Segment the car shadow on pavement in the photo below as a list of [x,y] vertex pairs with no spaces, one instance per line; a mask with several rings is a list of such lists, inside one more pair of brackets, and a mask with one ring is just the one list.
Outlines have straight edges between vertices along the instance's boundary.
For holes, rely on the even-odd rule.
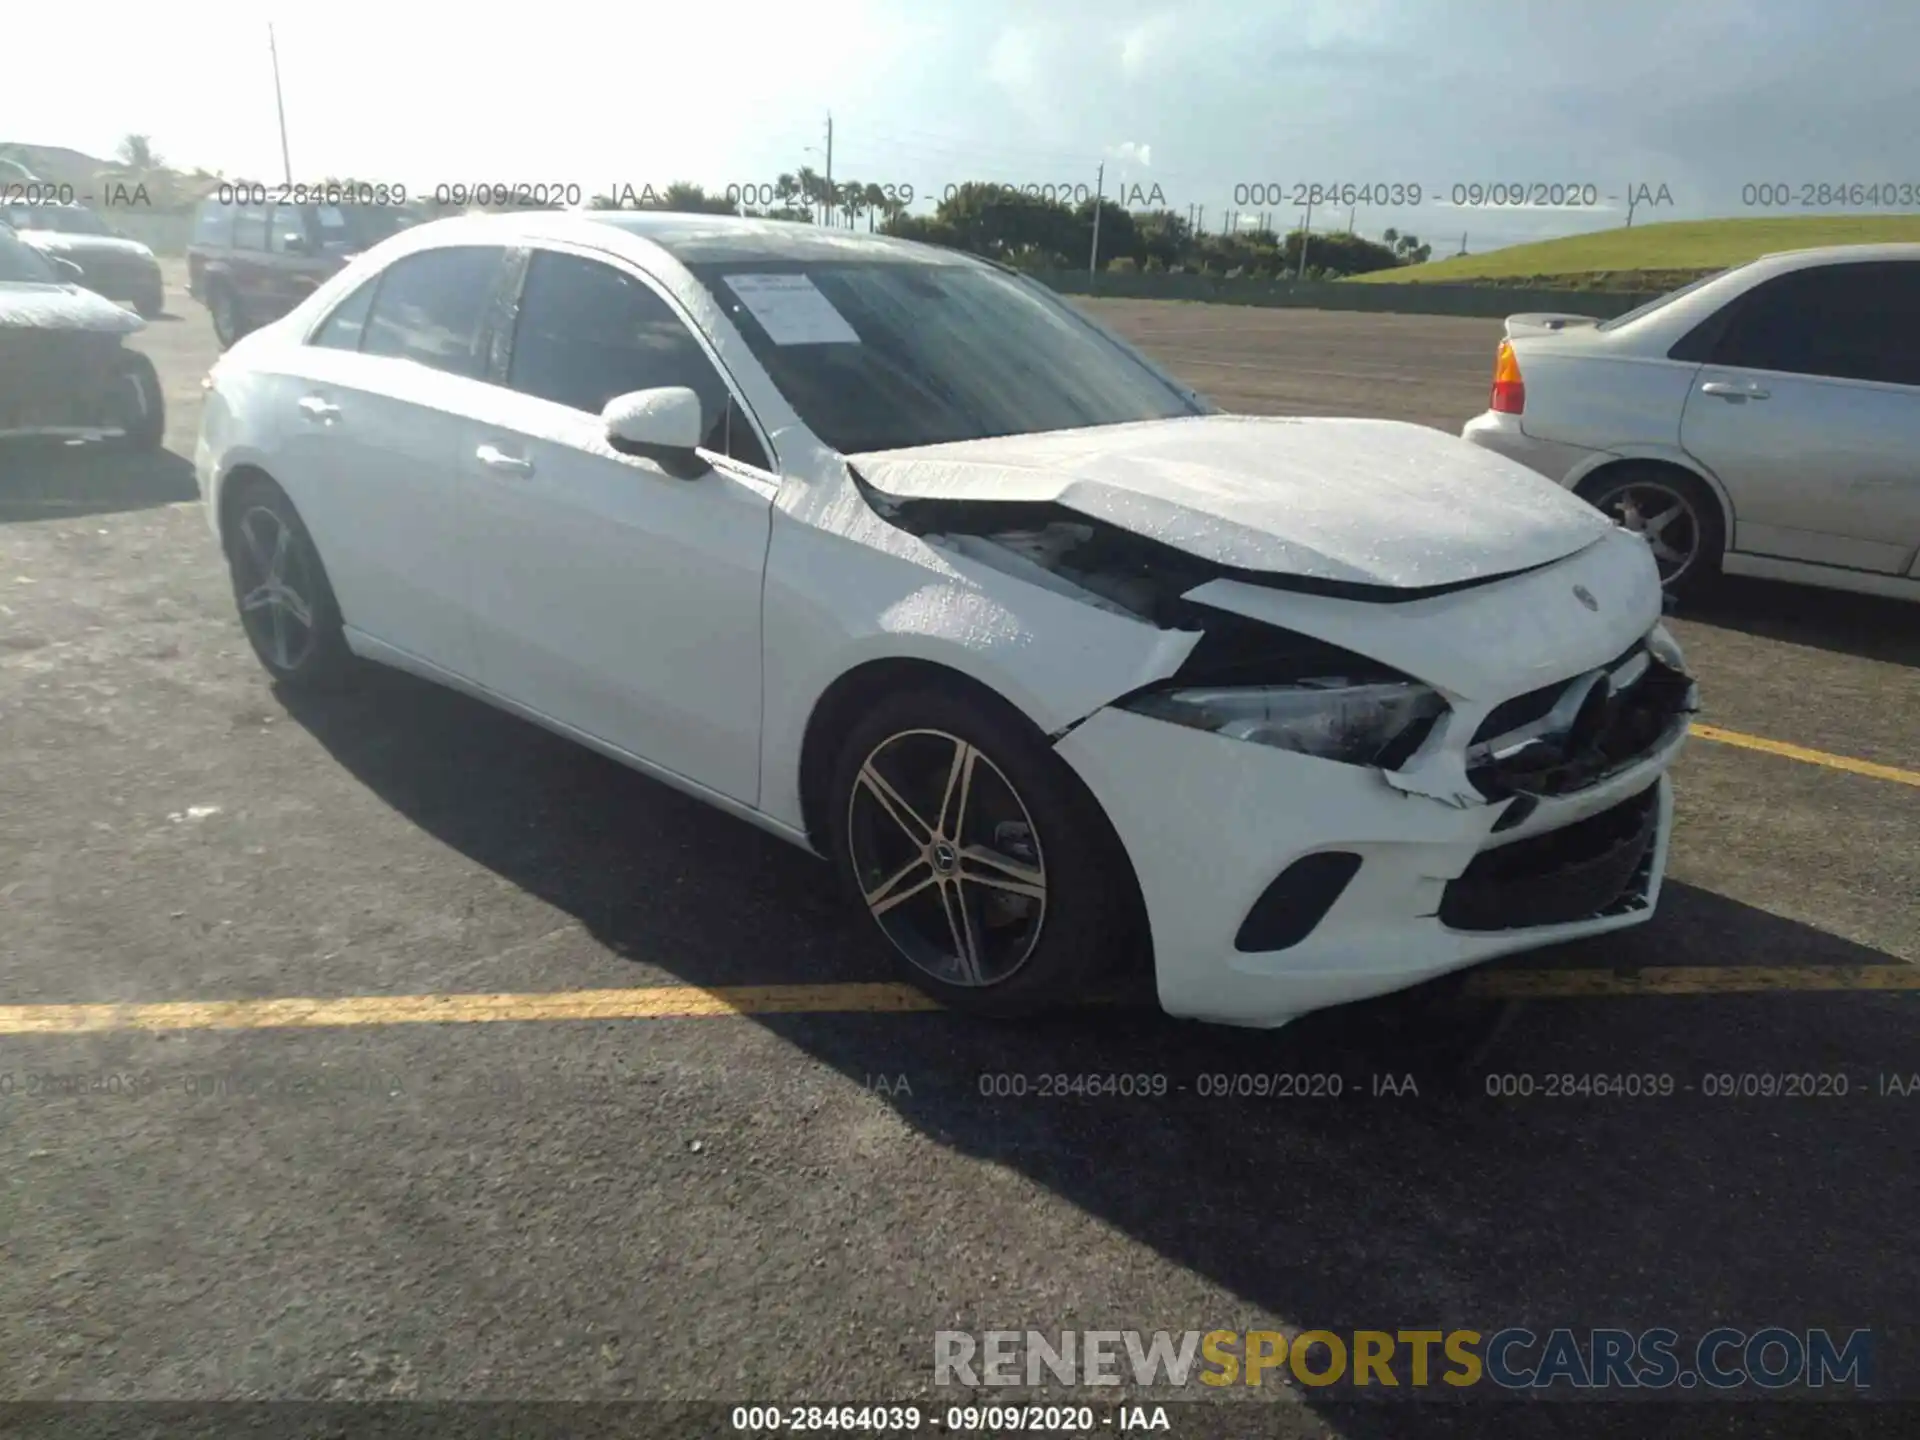
[[1722,577],[1710,591],[1685,602],[1674,612],[1677,618],[1742,633],[1920,669],[1920,603],[1743,577]]
[[[1692,1341],[1718,1325],[1876,1331],[1875,1394],[1915,1394],[1920,1372],[1886,1343],[1911,1316],[1920,1274],[1904,1220],[1920,1210],[1912,1099],[1879,1094],[1882,1075],[1917,1070],[1911,997],[1890,994],[1718,996],[1481,1002],[1441,986],[1259,1032],[1175,1022],[1147,1005],[1114,1005],[1011,1026],[940,1015],[757,1015],[752,1022],[870,1091],[920,1137],[1023,1179],[1243,1303],[1235,1312],[1152,1315],[1148,1328],[1237,1330],[1266,1324],[1334,1330],[1672,1328]],[[291,713],[359,780],[432,836],[574,918],[609,948],[653,969],[634,981],[699,986],[881,979],[888,973],[865,920],[840,905],[826,866],[768,835],[476,702],[394,673],[376,672],[345,696],[283,698]],[[1580,949],[1589,965],[1877,965],[1891,957],[1700,889],[1670,884],[1672,918]],[[1592,1407],[1362,1402],[1352,1390],[1288,1388],[1339,1435],[1369,1439],[1440,1434],[1585,1433]],[[1753,1405],[1636,1406],[1623,1433],[1699,1436],[1768,1432]],[[1085,1291],[993,1322],[1050,1331],[1093,1325],[1134,1292],[1126,1277],[1088,1271]],[[1741,1097],[1742,1076],[1845,1076],[1845,1094]],[[1603,1077],[1617,1093],[1550,1095],[1557,1077]],[[1857,1412],[1817,1406],[1820,1434],[1852,1434]]]
[[195,499],[199,493],[191,462],[170,450],[136,453],[102,441],[71,445],[33,441],[0,442],[0,523],[141,510]]

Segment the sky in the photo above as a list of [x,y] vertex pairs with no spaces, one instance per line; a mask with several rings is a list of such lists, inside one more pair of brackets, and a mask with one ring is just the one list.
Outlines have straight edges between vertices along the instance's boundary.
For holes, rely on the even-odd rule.
[[[283,179],[266,26],[277,36],[293,180],[345,175],[430,189],[439,183],[578,184],[586,192],[693,179],[713,190],[766,183],[805,164],[825,171],[827,115],[832,114],[834,176],[912,188],[922,202],[967,179],[1065,187],[1102,186],[1188,214],[1204,206],[1208,229],[1264,210],[1284,229],[1301,221],[1290,197],[1297,184],[1400,186],[1399,201],[1316,211],[1315,228],[1413,229],[1442,253],[1623,224],[1626,196],[1646,191],[1634,221],[1803,211],[1758,208],[1758,184],[1920,184],[1920,0],[920,0],[808,0],[800,5],[710,0],[687,6],[547,0],[537,6],[464,9],[361,0],[186,0],[114,15],[112,46],[90,46],[83,65],[13,64],[0,106],[0,140],[66,146],[106,157],[127,133],[145,133],[168,163],[272,181]],[[1598,192],[1591,209],[1453,205],[1453,186],[1557,184]],[[15,55],[57,55],[77,42],[60,7],[22,5],[6,24]],[[1280,186],[1281,203],[1259,203],[1261,186]]]

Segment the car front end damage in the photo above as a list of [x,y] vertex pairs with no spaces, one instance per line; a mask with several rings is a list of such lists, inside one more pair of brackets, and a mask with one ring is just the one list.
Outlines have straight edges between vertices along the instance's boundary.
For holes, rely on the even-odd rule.
[[[1059,737],[1057,749],[1099,799],[1133,859],[1152,931],[1159,999],[1169,1013],[1224,1023],[1274,1027],[1312,1010],[1388,992],[1506,954],[1630,927],[1652,918],[1665,870],[1674,807],[1667,771],[1684,743],[1698,691],[1660,617],[1644,548],[1620,536],[1543,569],[1439,596],[1397,603],[1296,595],[1231,581],[1203,587],[1212,604],[1257,611],[1276,641],[1267,673],[1250,650],[1238,684],[1219,674],[1183,672],[1094,713]],[[1340,639],[1345,663],[1298,643],[1310,627]]]
[[[1168,484],[1152,468],[1175,450],[1156,426],[856,458],[853,478],[867,512],[921,540],[982,592],[1008,594],[992,571],[1103,614],[1103,674],[1135,655],[1133,686],[1047,726],[1056,750],[1091,790],[1129,854],[1147,914],[1159,1002],[1170,1014],[1238,1025],[1276,1027],[1312,1010],[1397,990],[1498,956],[1634,926],[1652,917],[1664,874],[1674,807],[1667,772],[1684,743],[1698,692],[1662,619],[1659,573],[1643,541],[1598,519],[1573,496],[1451,437],[1344,421],[1252,428],[1260,422],[1187,420],[1189,441],[1225,435],[1228,465],[1189,442]],[[1265,439],[1293,455],[1266,463],[1282,499],[1236,478]],[[1343,483],[1314,485],[1314,462],[1327,454]],[[1457,503],[1492,489],[1502,505],[1491,515]],[[1046,450],[1104,451],[1068,457],[1064,483]],[[1416,524],[1398,510],[1402,497],[1419,506]]]

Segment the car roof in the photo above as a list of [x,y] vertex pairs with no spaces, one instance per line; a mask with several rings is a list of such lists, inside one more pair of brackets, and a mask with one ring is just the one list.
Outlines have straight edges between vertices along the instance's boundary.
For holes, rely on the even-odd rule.
[[421,224],[403,232],[418,244],[434,244],[429,235],[453,243],[457,226],[462,237],[499,243],[541,238],[604,245],[610,232],[642,242],[638,249],[656,247],[681,264],[813,262],[896,263],[980,266],[986,263],[962,252],[892,237],[832,229],[805,222],[661,211],[546,210],[469,214]]
[[1777,264],[1782,269],[1830,263],[1854,263],[1884,261],[1920,261],[1920,242],[1888,242],[1884,243],[1827,246],[1770,252],[1757,258],[1755,264]]

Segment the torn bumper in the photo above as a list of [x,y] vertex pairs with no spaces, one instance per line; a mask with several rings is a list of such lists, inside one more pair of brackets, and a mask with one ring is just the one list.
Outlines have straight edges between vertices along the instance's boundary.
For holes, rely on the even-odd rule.
[[[1317,759],[1108,708],[1091,716],[1056,746],[1101,802],[1133,860],[1152,932],[1159,1003],[1173,1015],[1244,1026],[1274,1027],[1315,1009],[1393,991],[1497,956],[1641,924],[1653,914],[1666,865],[1674,805],[1666,772],[1685,740],[1681,722],[1639,761],[1578,793],[1539,799],[1519,822],[1497,830],[1508,804],[1459,805],[1393,788],[1378,770]],[[1287,874],[1307,879],[1285,899],[1314,922],[1297,937],[1253,920],[1264,894]],[[1307,856],[1352,857],[1295,869]]]

